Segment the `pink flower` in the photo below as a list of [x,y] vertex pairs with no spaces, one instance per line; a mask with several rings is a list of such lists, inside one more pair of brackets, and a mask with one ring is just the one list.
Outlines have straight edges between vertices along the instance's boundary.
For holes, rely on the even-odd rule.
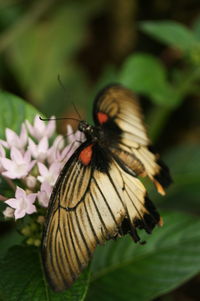
[[69,143],[73,143],[75,141],[80,144],[80,142],[84,142],[85,141],[85,137],[84,133],[78,130],[75,132],[73,132],[73,130],[71,126],[72,125],[67,125],[67,135],[68,141]]
[[48,149],[47,158],[49,164],[51,164],[56,161],[60,161],[60,151],[64,146],[64,140],[63,136],[59,135],[58,135],[54,141],[52,146]]
[[71,125],[67,124],[66,128],[67,134],[67,138],[69,143],[73,142],[74,140],[74,133],[73,129]]
[[[39,116],[37,115],[34,120],[34,125],[32,126],[28,120],[26,120],[26,124],[29,132],[32,136],[38,140],[45,136],[49,138],[54,134],[56,125],[55,120],[50,120],[46,125],[44,121],[40,120]],[[53,116],[52,117],[53,119]]]
[[[8,199],[2,195],[0,199],[8,205],[3,213],[5,217],[15,217],[15,219],[19,219],[23,217],[27,214],[31,214],[36,212],[35,202],[37,197],[38,203],[36,204],[46,208],[48,206],[53,187],[58,177],[62,167],[84,139],[85,139],[84,134],[79,131],[74,133],[70,126],[67,127],[68,145],[66,146],[64,137],[60,135],[55,138],[52,142],[48,140],[55,132],[55,120],[45,123],[38,118],[40,117],[36,115],[33,126],[26,120],[26,126],[22,124],[20,135],[17,135],[12,129],[6,129],[6,141],[0,140],[0,174],[11,179],[20,179],[16,183],[21,183],[27,187],[23,189],[17,186],[15,193],[15,197]],[[4,148],[6,146],[9,156],[7,159]],[[8,180],[13,187],[17,184],[13,181]],[[33,169],[36,163],[38,167]],[[38,190],[37,194],[32,192]],[[33,137],[31,139],[28,135]]]
[[38,162],[38,167],[40,175],[36,178],[42,183],[45,182],[49,183],[49,185],[53,186],[55,183],[57,179],[61,169],[61,164],[57,162],[55,162],[51,165],[49,169],[42,163]]
[[1,173],[5,176],[12,179],[19,179],[25,177],[29,172],[31,170],[35,163],[35,161],[31,161],[31,156],[30,151],[26,151],[23,155],[17,148],[13,147],[12,146],[10,157],[11,155],[11,160],[6,158],[1,158],[0,161],[5,170]]
[[78,143],[74,141],[75,142],[73,142],[69,145],[65,147],[61,153],[60,153],[58,158],[61,163],[62,161],[62,165],[64,165],[68,160],[74,152],[78,147],[81,144],[78,144]]
[[6,148],[9,148],[7,141],[5,141],[1,139],[0,140],[0,145],[1,145]]
[[38,196],[38,200],[40,205],[45,208],[48,207],[49,201],[51,194],[52,190],[52,186],[50,186],[50,184],[46,182],[43,182],[37,196]]
[[19,136],[12,130],[8,128],[6,130],[6,141],[1,140],[1,144],[8,148],[15,147],[21,150],[26,146],[28,137],[27,135],[27,131],[24,124],[22,124],[21,128],[21,132]]
[[38,145],[36,145],[34,141],[30,138],[29,139],[29,144],[28,148],[30,151],[33,157],[39,161],[43,161],[45,160],[47,156],[48,146],[48,140],[46,136],[40,140]]
[[58,160],[63,163],[63,165],[65,164],[75,151],[80,145],[81,143],[85,141],[85,137],[84,133],[80,132],[81,131],[76,131],[74,134],[72,128],[70,125],[67,125],[67,136],[69,143],[58,156]]
[[8,199],[8,200],[4,202],[9,205],[11,207],[15,209],[14,215],[16,220],[25,216],[25,214],[31,214],[35,212],[36,212],[36,208],[33,204],[37,195],[38,194],[32,193],[34,194],[29,194],[27,195],[25,191],[21,188],[17,186],[17,188],[15,194],[15,198]]

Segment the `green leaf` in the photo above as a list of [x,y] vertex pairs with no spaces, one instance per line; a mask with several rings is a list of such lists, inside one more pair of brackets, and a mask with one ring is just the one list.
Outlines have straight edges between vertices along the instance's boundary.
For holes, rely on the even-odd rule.
[[23,11],[23,7],[22,3],[13,3],[9,5],[10,4],[3,2],[5,1],[0,1],[0,20],[1,32],[3,28],[4,29],[5,29],[9,26],[10,26],[16,22],[17,22],[18,18],[20,18]]
[[200,42],[200,17],[198,17],[195,21],[193,25],[193,30],[196,37]]
[[174,21],[143,21],[145,22],[140,22],[140,28],[145,32],[160,41],[170,46],[176,47],[177,48],[185,52],[187,52],[198,46],[198,41],[193,32],[183,25]]
[[135,92],[143,94],[151,98],[152,101],[157,104],[168,107],[172,107],[176,106],[180,103],[181,99],[178,93],[167,80],[167,75],[164,67],[159,60],[154,57],[150,55],[144,54],[135,54],[128,57],[121,69],[119,76],[119,82],[134,90]]
[[12,230],[8,232],[0,237],[0,244],[1,248],[0,249],[0,258],[2,259],[6,254],[9,248],[10,248],[15,245],[20,245],[24,239],[24,237],[18,233],[15,229],[12,229]]
[[91,123],[93,123],[92,113],[94,102],[94,100],[96,96],[99,92],[102,89],[111,84],[117,83],[119,82],[118,78],[118,74],[116,69],[114,66],[110,65],[106,67],[102,74],[100,78],[93,89],[92,90],[90,94],[87,109],[87,121]]
[[116,242],[108,242],[104,247],[99,247],[95,255],[93,263],[93,281],[88,296],[87,300],[132,300],[143,301],[152,299],[170,291],[189,279],[200,271],[200,223],[199,219],[186,215],[178,213],[164,214],[164,227],[155,230],[151,236],[144,235],[144,239],[148,242],[144,245],[135,245],[129,236],[121,239]]
[[41,264],[40,255],[38,249],[31,247],[12,247],[7,254],[4,260],[0,262],[0,274],[4,276],[0,278],[0,296],[2,296],[2,299],[8,301],[18,301],[16,300],[25,301],[41,301],[51,301],[55,300],[61,301],[68,300],[73,301],[84,300],[85,295],[87,291],[89,274],[86,272],[81,275],[80,279],[76,281],[72,288],[64,292],[60,293],[54,293],[49,287],[46,282],[46,281]]
[[[43,111],[46,115],[63,113],[64,108],[72,101],[75,100],[76,104],[83,99],[84,94],[87,89],[87,75],[77,63],[77,54],[84,42],[87,32],[87,25],[89,21],[89,17],[101,6],[102,1],[92,2],[88,5],[81,1],[66,1],[54,8],[48,16],[48,18],[42,19],[36,24],[23,33],[8,50],[6,54],[11,67],[18,81],[21,86],[31,98]],[[63,89],[59,84],[57,78],[59,74],[67,93],[63,93]]]
[[19,132],[21,128],[21,124],[23,123],[25,119],[31,120],[31,122],[38,112],[36,109],[29,104],[25,102],[17,96],[4,92],[0,91],[0,110],[1,114],[0,123],[0,137],[3,138],[5,137],[5,128],[10,128],[15,131]]

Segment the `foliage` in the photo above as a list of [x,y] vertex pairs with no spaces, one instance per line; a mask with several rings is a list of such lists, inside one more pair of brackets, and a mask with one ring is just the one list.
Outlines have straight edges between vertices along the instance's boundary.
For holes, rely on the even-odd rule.
[[[91,288],[89,292],[89,300],[102,300],[110,300],[115,298],[118,300],[129,300],[131,295],[132,300],[150,300],[176,287],[193,275],[197,273],[200,268],[199,256],[200,244],[200,237],[198,229],[200,222],[192,217],[177,213],[168,213],[163,215],[165,225],[161,228],[156,230],[153,236],[148,238],[146,234],[143,239],[148,242],[143,246],[133,244],[130,237],[124,239],[117,242],[111,242],[97,250],[93,266],[94,276]],[[121,283],[117,287],[116,283]]]
[[[50,11],[47,18],[40,21],[36,18],[27,23],[27,29],[14,30],[15,23],[26,22],[20,18],[24,7],[14,5],[9,9],[6,5],[1,12],[1,30],[11,24],[8,40],[5,35],[0,37],[4,43],[5,50],[0,46],[3,55],[0,59],[1,68],[0,75],[8,68],[25,98],[30,99],[34,106],[5,91],[0,94],[0,111],[3,112],[0,122],[0,139],[4,139],[5,128],[9,127],[19,133],[22,122],[27,119],[31,122],[38,111],[34,107],[38,107],[40,111],[49,115],[53,113],[58,115],[71,108],[63,94],[86,110],[82,113],[91,116],[92,101],[83,103],[83,99],[91,99],[99,88],[113,82],[120,82],[142,96],[149,109],[147,117],[151,139],[158,143],[173,114],[183,106],[186,98],[197,98],[200,94],[199,84],[200,76],[200,19],[196,20],[191,30],[177,21],[143,21],[139,23],[140,31],[157,41],[162,49],[175,53],[175,64],[168,66],[162,58],[148,52],[134,52],[124,58],[119,68],[111,64],[107,66],[96,84],[91,88],[88,73],[78,62],[77,58],[80,47],[86,43],[88,24],[96,14],[102,13],[104,0],[95,5],[89,0],[85,4],[81,1],[69,1],[60,3],[56,9],[51,9],[51,3],[47,7]],[[62,293],[55,293],[48,287],[42,268],[38,248],[25,245],[22,237],[9,222],[2,221],[10,227],[6,234],[0,238],[0,274],[4,276],[0,280],[0,299],[8,301],[13,300],[100,300],[151,300],[171,291],[185,282],[200,271],[200,264],[199,205],[199,165],[200,145],[185,143],[175,144],[165,152],[164,160],[170,167],[174,182],[164,198],[157,196],[150,186],[149,191],[151,199],[155,200],[164,218],[164,227],[155,230],[151,236],[143,234],[143,238],[146,242],[145,246],[136,245],[127,237],[106,244],[98,248],[92,261],[91,269],[86,270],[72,288]],[[55,79],[59,73],[67,92],[62,90]],[[1,194],[7,193],[7,185],[0,179]],[[40,9],[39,0],[35,8]],[[1,210],[5,205],[0,203]]]
[[177,48],[186,53],[187,53],[194,50],[200,46],[199,43],[197,36],[191,31],[186,27],[176,22],[172,21],[164,21],[150,22],[146,21],[141,23],[141,28],[147,33],[158,39],[160,41],[170,46],[176,47]]
[[1,92],[0,95],[0,111],[5,113],[1,115],[0,126],[0,133],[1,139],[4,139],[5,129],[11,126],[12,124],[12,129],[17,132],[19,132],[21,127],[21,125],[24,121],[25,119],[30,120],[32,121],[35,116],[38,112],[35,108],[30,105],[25,105],[23,101],[18,97],[14,95],[5,92]]
[[50,300],[83,300],[87,290],[88,284],[88,273],[86,272],[82,274],[79,280],[75,283],[71,289],[62,293],[57,294],[53,292],[47,285],[46,281],[42,267],[39,250],[33,247],[27,247],[17,246],[19,247],[14,247],[9,250],[5,258],[1,262],[1,272],[3,276],[0,281],[1,293],[0,293],[3,300],[15,300],[19,299],[24,301],[27,300],[39,300],[43,301]]

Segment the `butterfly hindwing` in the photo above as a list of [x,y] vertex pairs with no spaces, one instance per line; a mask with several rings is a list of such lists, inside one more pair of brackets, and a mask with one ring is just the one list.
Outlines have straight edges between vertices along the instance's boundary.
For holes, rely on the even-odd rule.
[[98,144],[94,145],[87,141],[79,147],[66,164],[55,186],[51,197],[42,245],[42,254],[45,270],[50,283],[55,290],[60,291],[65,289],[70,286],[79,275],[84,267],[86,267],[97,245],[102,244],[107,240],[113,238],[129,233],[136,242],[140,239],[135,228],[144,228],[149,234],[157,223],[159,223],[160,218],[153,205],[148,199],[146,195],[146,191],[140,180],[125,171],[117,162],[109,151],[107,151]]
[[158,154],[152,151],[149,140],[147,136],[145,127],[143,123],[143,117],[137,100],[134,94],[129,90],[119,85],[111,85],[102,90],[97,96],[94,106],[93,114],[95,123],[101,126],[105,133],[105,135],[109,141],[109,147],[115,157],[116,156],[121,163],[126,165],[130,170],[135,171],[138,176],[148,176],[154,183],[159,193],[165,194],[164,188],[168,186],[171,182],[171,178],[168,169],[160,159]]

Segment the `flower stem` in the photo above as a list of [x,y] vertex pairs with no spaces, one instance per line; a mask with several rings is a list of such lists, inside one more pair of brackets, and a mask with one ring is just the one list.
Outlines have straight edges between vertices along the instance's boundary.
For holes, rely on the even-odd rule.
[[1,195],[0,196],[0,201],[6,201],[7,199],[5,196]]

